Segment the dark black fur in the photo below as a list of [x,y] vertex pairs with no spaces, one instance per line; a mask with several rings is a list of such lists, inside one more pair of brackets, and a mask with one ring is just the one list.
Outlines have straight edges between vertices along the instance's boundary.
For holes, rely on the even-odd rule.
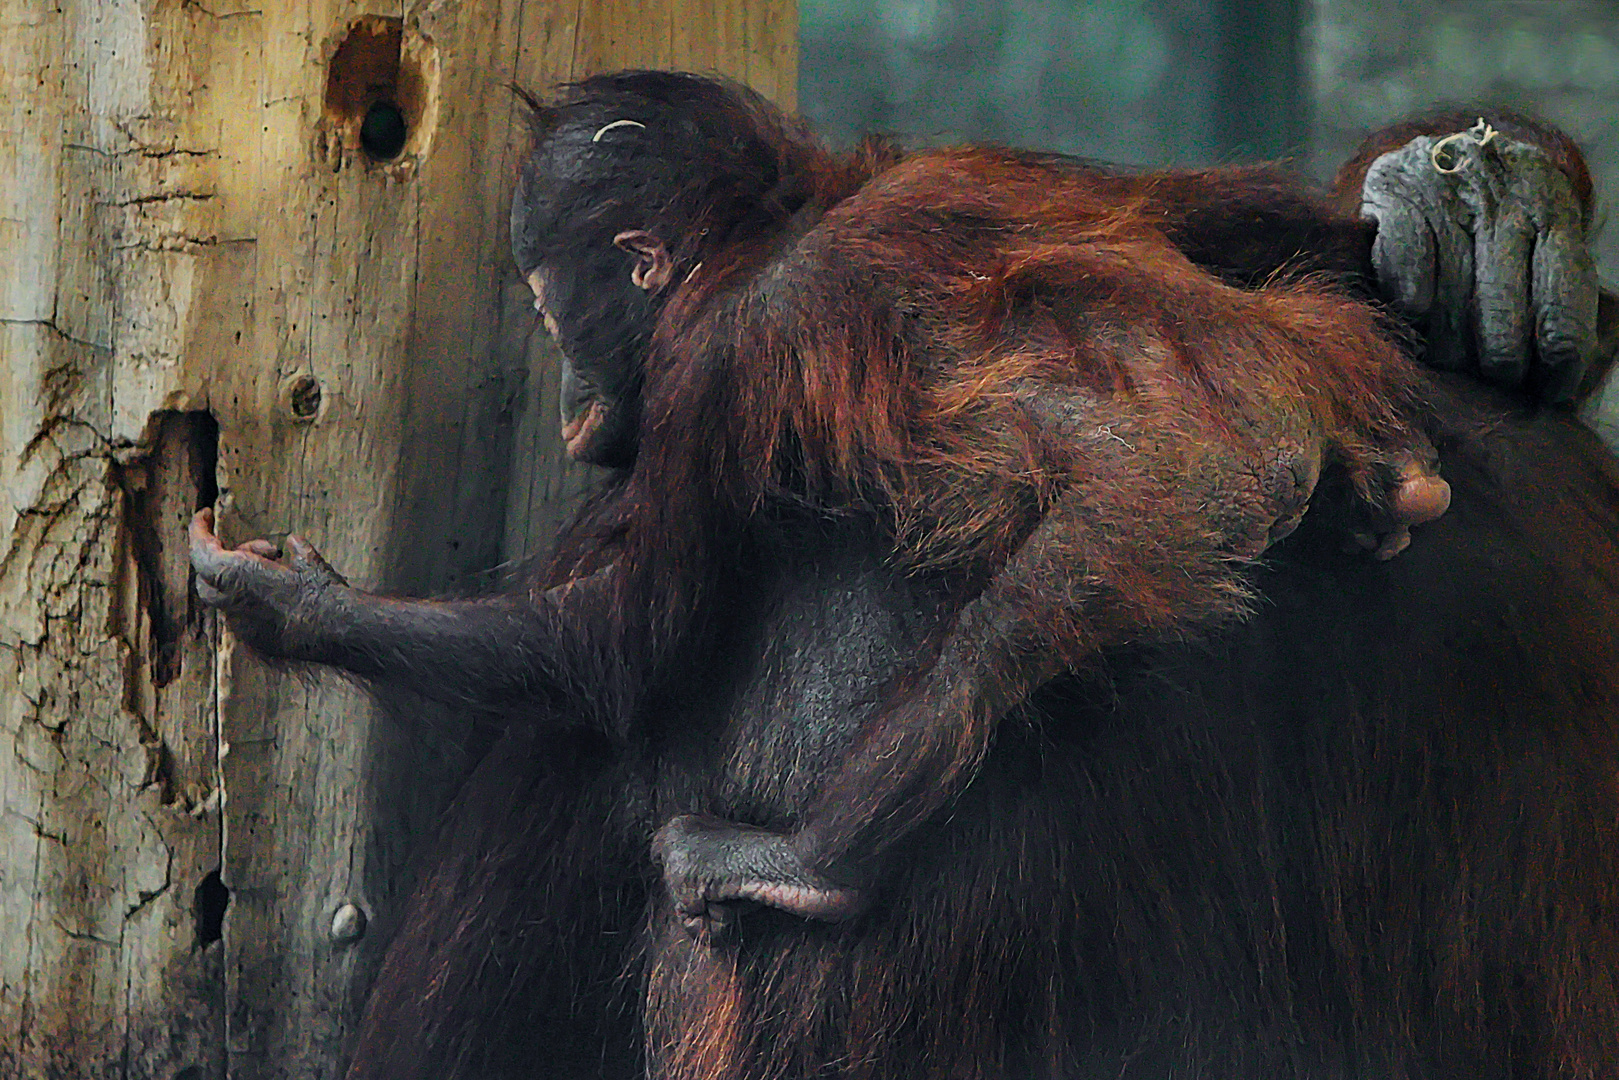
[[[717,529],[685,520],[687,575],[642,573],[638,592],[599,588],[634,521],[644,556],[658,512],[705,503],[622,482],[607,489],[561,542],[557,581],[580,575],[578,590],[475,603],[391,602],[349,590],[308,550],[223,552],[202,521],[196,565],[240,632],[272,655],[325,662],[514,720],[451,810],[442,854],[419,890],[377,981],[350,1075],[357,1078],[658,1076],[659,1080],[985,1077],[1597,1077],[1619,1063],[1619,643],[1619,479],[1606,452],[1565,415],[1519,415],[1484,391],[1457,384],[1438,395],[1444,469],[1456,502],[1405,555],[1383,564],[1342,554],[1340,532],[1317,513],[1254,569],[1255,615],[1192,643],[1115,646],[1083,670],[1048,683],[1004,718],[966,789],[892,847],[863,912],[845,923],[811,923],[768,909],[737,919],[724,937],[687,933],[648,850],[655,830],[688,813],[765,829],[790,830],[847,756],[863,721],[892,702],[897,677],[929,662],[972,574],[902,571],[880,517],[773,494]],[[843,166],[806,145],[803,175],[767,152],[786,122],[756,101],[696,80],[641,74],[595,79],[560,112],[537,117],[557,138],[526,173],[513,228],[520,268],[554,274],[547,296],[583,401],[613,405],[590,460],[629,466],[638,451],[641,356],[659,325],[662,298],[625,284],[637,258],[614,239],[651,221],[691,225],[676,265],[774,243],[816,196],[836,197]],[[1306,266],[1369,290],[1368,230],[1259,173],[1117,179],[1119,199],[1144,198],[1180,249],[1231,281],[1259,286],[1277,269]],[[575,170],[579,151],[601,126],[626,117],[648,125],[635,153],[655,168],[644,190],[624,179],[636,169]],[[873,148],[848,173],[878,172],[888,150]],[[666,447],[669,432],[647,431],[639,449]]]
[[947,818],[922,830],[875,909],[852,925],[818,926],[766,913],[719,953],[679,930],[658,893],[645,839],[670,814],[695,808],[764,824],[783,821],[925,630],[929,595],[889,573],[860,540],[800,524],[761,532],[735,583],[733,618],[721,650],[662,702],[644,740],[610,753],[605,745],[514,731],[463,794],[457,835],[381,977],[354,1076],[636,1076],[645,987],[653,982],[654,1037],[722,1022],[701,992],[715,966],[740,972],[739,1076],[820,1076],[829,1062],[862,1076],[1552,1077],[1612,1075],[1619,1060],[1619,642],[1619,487],[1608,454],[1567,418],[1514,417],[1444,446],[1455,505],[1406,555],[1385,564],[1343,557],[1335,534],[1308,521],[1259,576],[1262,600],[1252,621],[1203,643],[1118,652],[1101,672],[1052,686],[1004,728],[983,772]]

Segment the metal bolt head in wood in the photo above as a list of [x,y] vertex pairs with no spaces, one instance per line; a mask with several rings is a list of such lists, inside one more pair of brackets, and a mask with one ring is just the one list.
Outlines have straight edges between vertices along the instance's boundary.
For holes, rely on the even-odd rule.
[[357,941],[364,935],[367,924],[367,917],[359,907],[350,902],[346,902],[337,908],[333,915],[330,930],[330,938],[335,945],[346,945]]

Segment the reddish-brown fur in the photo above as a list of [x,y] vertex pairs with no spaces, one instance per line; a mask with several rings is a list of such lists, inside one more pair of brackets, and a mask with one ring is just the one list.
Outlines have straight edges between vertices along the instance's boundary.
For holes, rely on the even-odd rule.
[[[799,830],[816,868],[880,853],[949,799],[972,774],[1000,714],[1060,669],[1083,665],[1109,644],[1176,635],[1244,609],[1243,566],[1269,544],[1271,527],[1302,512],[1313,480],[1295,481],[1292,469],[1319,456],[1346,465],[1363,494],[1378,495],[1380,455],[1419,443],[1404,418],[1419,379],[1371,308],[1328,282],[1280,281],[1249,291],[1225,284],[1191,263],[1158,228],[1145,179],[1123,201],[1113,184],[998,150],[955,150],[918,155],[866,178],[845,161],[831,164],[793,226],[699,263],[668,303],[647,366],[641,453],[628,480],[621,603],[640,635],[646,610],[670,612],[670,583],[713,567],[713,549],[763,505],[783,500],[886,520],[899,564],[953,571],[982,588],[941,641],[938,661],[909,680],[910,693],[870,725]],[[700,587],[678,605],[681,616],[704,618]]]
[[[627,485],[622,605],[633,613],[669,599],[671,582],[709,570],[715,545],[762,507],[784,499],[837,513],[876,514],[889,524],[902,566],[947,568],[984,583],[979,605],[962,610],[934,659],[895,691],[798,820],[817,867],[884,852],[932,816],[976,773],[1000,714],[1060,668],[1086,665],[1107,645],[1155,640],[1241,611],[1248,596],[1241,565],[1266,547],[1268,526],[1288,515],[1268,489],[1267,467],[1319,445],[1367,495],[1381,452],[1418,443],[1407,423],[1420,382],[1375,312],[1336,282],[1281,274],[1253,290],[1226,285],[1190,262],[1165,234],[1165,179],[1100,178],[992,149],[923,153],[868,175],[849,162],[805,160],[811,193],[794,223],[701,260],[668,304],[648,365],[643,446]],[[689,949],[667,928],[651,972],[649,1047],[659,1075],[682,1079],[812,1073],[830,1038],[849,1048],[883,1036],[859,1031],[858,1018],[913,1016],[915,1006],[881,997],[913,982],[873,970],[871,995],[850,1003],[850,1026],[834,1035],[815,1026],[845,1014],[808,1010],[769,1022],[739,1006],[743,983],[769,1001],[783,993],[829,1004],[812,947],[767,954],[766,967],[743,973],[731,951]],[[1017,986],[971,939],[995,897],[950,880],[935,920],[966,910],[961,931],[937,935],[963,951],[929,958],[901,945],[874,947],[950,984],[946,1023],[971,1025],[976,996]],[[1058,432],[1031,414],[1053,390],[1079,414]],[[917,1075],[995,1074],[995,1061],[942,1059]],[[976,1054],[995,1042],[966,1032],[958,1042]],[[702,612],[702,591],[672,592]],[[1067,515],[1074,521],[1042,536],[1040,527]]]
[[[355,1078],[653,1075],[665,1080],[1247,1077],[1597,1077],[1619,1060],[1619,763],[1612,716],[1619,701],[1619,483],[1601,450],[1558,415],[1517,418],[1473,388],[1432,388],[1459,505],[1392,564],[1343,557],[1336,527],[1311,513],[1295,539],[1256,558],[1309,496],[1317,453],[1375,502],[1385,455],[1421,444],[1407,426],[1418,379],[1355,290],[1366,287],[1367,228],[1332,216],[1266,172],[1127,179],[1041,156],[974,150],[903,157],[878,144],[840,160],[756,99],[700,80],[643,73],[592,79],[559,171],[617,153],[563,245],[618,271],[617,231],[670,226],[677,292],[659,312],[646,373],[639,455],[562,539],[549,587],[521,601],[440,604],[381,601],[334,584],[322,566],[262,566],[201,545],[220,588],[244,561],[260,586],[233,623],[271,647],[510,715],[513,727],[452,808],[448,855],[424,883],[383,967],[352,1068]],[[647,848],[684,814],[788,836],[810,870],[868,872],[873,901],[842,925],[753,911],[722,936],[690,936]],[[618,168],[659,125],[701,135],[703,110],[715,113],[695,187],[672,143],[638,159],[701,195],[660,220]],[[620,83],[672,95],[681,108],[639,112],[599,151],[590,135],[625,115]],[[277,624],[283,591],[327,619]],[[1487,410],[1506,417],[1491,429],[1457,421]]]
[[[1221,285],[1167,242],[1146,204],[1155,181],[1141,179],[1128,202],[1082,175],[1064,175],[993,150],[960,150],[914,157],[847,197],[834,187],[831,208],[778,272],[788,276],[792,295],[738,296],[774,253],[774,244],[743,247],[723,266],[706,261],[672,300],[648,369],[646,439],[632,481],[649,513],[671,496],[729,501],[725,513],[742,515],[781,485],[783,447],[793,447],[806,496],[837,507],[851,500],[888,508],[918,558],[1003,560],[1027,527],[1026,508],[1072,480],[1092,448],[1040,444],[1022,420],[1031,388],[1058,386],[1094,394],[1105,417],[1198,440],[1187,452],[1238,453],[1263,437],[1235,435],[1237,419],[1274,428],[1296,423],[1351,456],[1401,431],[1415,376],[1371,310],[1334,287],[1303,281],[1250,292]],[[970,493],[936,509],[957,483]],[[691,424],[694,415],[715,418],[723,427]],[[670,534],[648,529],[661,550]]]

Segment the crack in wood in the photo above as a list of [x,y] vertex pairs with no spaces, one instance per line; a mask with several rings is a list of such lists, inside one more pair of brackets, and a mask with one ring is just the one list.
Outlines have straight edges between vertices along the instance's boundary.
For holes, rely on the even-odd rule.
[[134,589],[134,596],[115,597],[111,607],[115,614],[114,633],[124,642],[123,709],[134,721],[147,761],[139,788],[157,786],[161,804],[187,813],[212,796],[210,783],[185,783],[178,776],[173,754],[157,729],[146,703],[181,674],[183,640],[202,632],[203,609],[196,600],[183,541],[183,524],[195,510],[211,505],[217,497],[218,424],[208,412],[163,411],[153,415],[141,442],[144,452],[112,465],[111,475],[122,496],[120,547],[131,573],[120,578],[119,590]]
[[94,205],[102,207],[115,208],[136,207],[169,202],[204,201],[214,200],[218,197],[216,192],[199,192],[177,191],[136,196],[122,200],[97,201]]
[[64,341],[104,355],[110,354],[111,350],[89,341],[74,337],[65,331],[51,318],[16,318],[0,317],[0,325],[31,326],[42,327]]

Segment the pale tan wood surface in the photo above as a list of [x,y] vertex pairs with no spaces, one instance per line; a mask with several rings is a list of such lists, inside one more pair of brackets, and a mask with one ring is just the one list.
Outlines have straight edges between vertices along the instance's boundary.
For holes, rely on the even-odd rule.
[[[189,598],[182,528],[216,477],[226,538],[304,533],[359,585],[417,593],[472,593],[491,587],[501,560],[541,550],[586,478],[557,454],[551,356],[533,332],[529,299],[506,255],[506,202],[523,136],[507,82],[538,88],[596,70],[641,64],[732,73],[792,105],[796,40],[794,7],[779,0],[424,3],[368,8],[346,2],[0,1],[0,530],[0,816],[0,1077],[260,1078],[336,1076],[368,981],[443,800],[470,759],[455,717],[405,709],[386,717],[341,680],[272,671],[231,644]],[[359,152],[354,125],[326,107],[329,61],[362,15],[395,40],[414,120],[402,158],[382,166]],[[216,870],[230,897],[220,939],[211,942],[204,881]],[[366,913],[359,940],[333,940],[332,917],[347,902]]]

